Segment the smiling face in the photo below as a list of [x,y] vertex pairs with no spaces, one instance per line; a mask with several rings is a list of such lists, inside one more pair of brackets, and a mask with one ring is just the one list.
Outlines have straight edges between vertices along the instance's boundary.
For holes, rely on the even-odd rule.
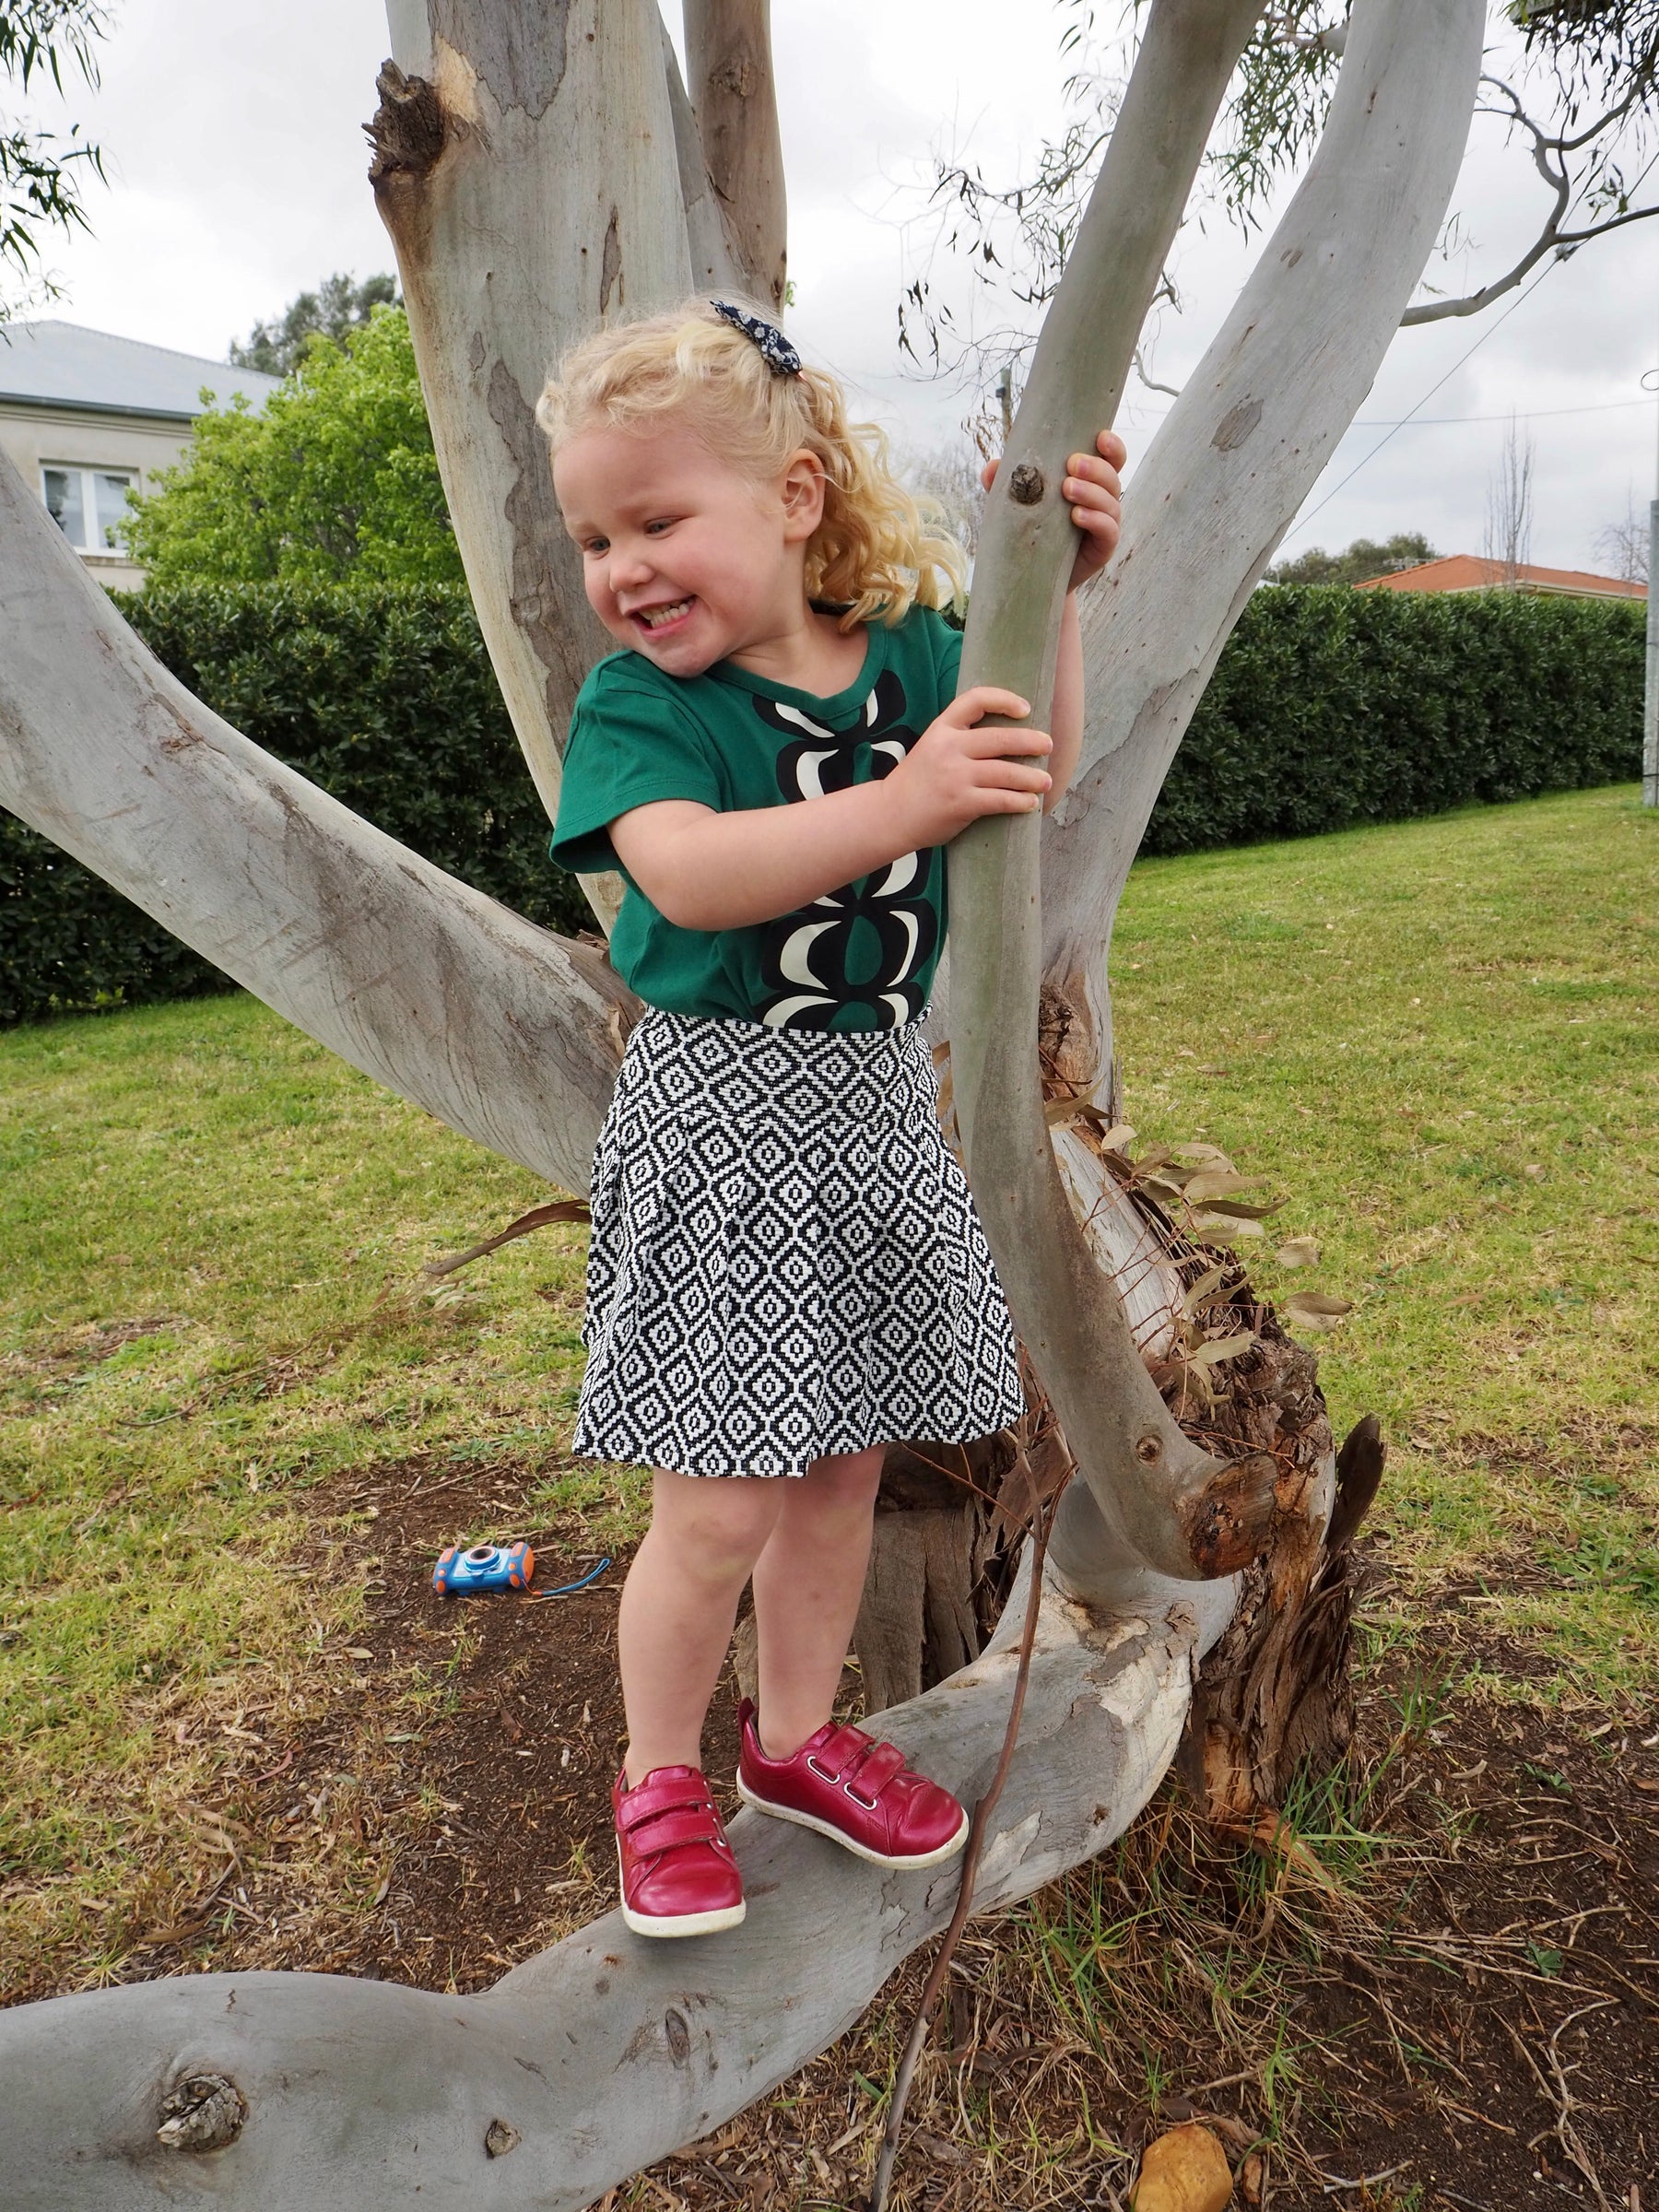
[[688,425],[670,418],[654,429],[627,431],[605,423],[583,429],[560,444],[553,464],[555,488],[568,532],[582,550],[587,599],[610,635],[671,675],[694,677],[722,659],[759,663],[810,618],[804,584],[805,547],[822,512],[822,474],[811,454],[796,455],[775,484],[759,484],[715,455]]

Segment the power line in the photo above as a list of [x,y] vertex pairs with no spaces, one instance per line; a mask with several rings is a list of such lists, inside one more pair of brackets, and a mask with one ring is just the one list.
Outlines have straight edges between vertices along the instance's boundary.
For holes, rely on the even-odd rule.
[[1548,276],[1558,263],[1551,258],[1538,275],[1424,394],[1407,415],[1389,429],[1385,434],[1313,509],[1297,518],[1297,528],[1305,527],[1382,449],[1399,430],[1406,427],[1439,389],[1456,373]]
[[1446,418],[1406,418],[1391,424],[1376,418],[1356,418],[1349,428],[1371,428],[1438,427],[1454,424],[1515,420],[1525,421],[1594,412],[1603,412],[1637,407],[1652,407],[1653,400],[1646,397],[1617,403],[1596,403],[1576,406],[1525,410],[1505,410],[1497,414],[1470,415]]

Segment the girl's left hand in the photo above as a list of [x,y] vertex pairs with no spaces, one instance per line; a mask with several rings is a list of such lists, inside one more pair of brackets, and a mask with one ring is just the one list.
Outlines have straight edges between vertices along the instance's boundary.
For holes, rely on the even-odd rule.
[[[1069,457],[1061,494],[1071,503],[1071,520],[1083,535],[1067,588],[1073,593],[1106,565],[1116,548],[1121,532],[1121,469],[1127,458],[1124,441],[1113,429],[1099,433],[1096,454],[1075,453]],[[992,461],[982,473],[982,482],[989,490],[998,465]]]

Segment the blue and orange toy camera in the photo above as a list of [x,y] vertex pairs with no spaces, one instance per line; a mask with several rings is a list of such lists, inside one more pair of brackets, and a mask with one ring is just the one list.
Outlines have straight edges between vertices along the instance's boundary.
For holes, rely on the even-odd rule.
[[535,1571],[535,1555],[527,1541],[519,1540],[507,1547],[479,1544],[464,1550],[453,1545],[443,1549],[433,1571],[433,1590],[441,1597],[506,1589],[524,1590]]

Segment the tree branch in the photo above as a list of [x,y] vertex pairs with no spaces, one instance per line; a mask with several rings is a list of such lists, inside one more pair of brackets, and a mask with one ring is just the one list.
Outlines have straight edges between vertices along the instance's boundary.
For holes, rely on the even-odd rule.
[[[579,568],[554,501],[547,446],[532,412],[548,370],[565,347],[601,323],[684,297],[692,274],[660,18],[653,0],[611,0],[583,37],[564,6],[507,8],[491,0],[402,0],[389,10],[396,53],[381,77],[382,108],[368,128],[376,148],[371,174],[380,212],[394,242],[441,474],[480,627],[521,747],[549,817],[555,815],[569,714],[583,676],[610,644],[587,606]],[[585,879],[589,898],[607,927],[620,899],[618,879]]]
[[99,874],[257,996],[359,1069],[465,1135],[571,1191],[585,1191],[591,1157],[635,1003],[598,952],[539,929],[392,840],[239,735],[177,684],[124,623],[7,459],[0,462],[0,802]]
[[761,303],[782,312],[786,286],[786,203],[770,38],[769,0],[685,0],[684,11],[690,88],[708,169],[724,210],[732,255],[750,292]]
[[1043,829],[1044,971],[1104,1071],[1112,1058],[1107,956],[1117,903],[1170,763],[1224,642],[1264,568],[1366,393],[1427,256],[1456,179],[1471,116],[1483,21],[1479,0],[1382,0],[1356,12],[1325,129],[1305,176],[1230,316],[1170,412],[1134,477],[1118,557],[1081,606],[1089,712],[1077,773]]
[[1502,96],[1508,116],[1531,135],[1533,163],[1554,194],[1554,204],[1535,241],[1503,276],[1472,293],[1452,300],[1434,300],[1408,308],[1399,320],[1401,328],[1479,313],[1494,300],[1518,287],[1537,263],[1552,251],[1566,256],[1589,241],[1659,211],[1659,207],[1629,212],[1576,232],[1564,232],[1560,227],[1576,192],[1566,159],[1624,119],[1640,97],[1634,90],[1576,135],[1547,133],[1524,108],[1514,89],[1503,80],[1483,76],[1480,81]]
[[[613,2184],[722,2124],[843,2033],[903,1959],[947,1923],[959,1883],[955,1865],[904,1875],[869,1866],[799,1829],[745,1811],[730,1826],[752,1904],[746,1923],[714,1943],[640,1943],[613,1913],[509,1973],[487,1997],[466,1998],[315,1973],[192,1974],[0,2011],[0,2152],[12,2201],[38,2212],[158,2212],[205,2191],[233,2212],[309,2212],[344,2201],[357,2212],[407,2212],[411,2203],[473,2204],[500,2212],[578,2212]],[[1156,1788],[1179,1742],[1197,1659],[1224,1626],[1227,1609],[1200,1618],[1171,1591],[1138,1617],[1100,1621],[1049,1584],[1041,1598],[1021,1735],[982,1857],[975,1906],[993,1911],[1029,1894],[1118,1836]],[[1027,1586],[1021,1574],[987,1653],[923,1698],[882,1714],[882,1733],[967,1799],[983,1794],[1004,1739]],[[231,2136],[206,2156],[159,2143],[163,2103],[184,2080],[218,2076]]]
[[[953,928],[951,1005],[954,1095],[965,1163],[1018,1327],[1118,1554],[1179,1577],[1226,1575],[1271,1541],[1277,1467],[1265,1453],[1224,1464],[1197,1448],[1180,1430],[1148,1376],[1113,1282],[1096,1266],[1065,1192],[1044,1119],[1038,1045],[1041,930],[1037,891],[1040,815],[982,820],[953,842],[948,857]],[[1060,488],[1069,453],[1091,449],[1099,428],[1112,418],[1218,107],[1258,13],[1258,0],[1153,0],[1135,65],[1075,250],[1049,313],[985,515],[961,673],[962,687],[994,681],[1030,700],[1034,724],[1044,727],[1052,700],[1060,618],[1077,537]]]

